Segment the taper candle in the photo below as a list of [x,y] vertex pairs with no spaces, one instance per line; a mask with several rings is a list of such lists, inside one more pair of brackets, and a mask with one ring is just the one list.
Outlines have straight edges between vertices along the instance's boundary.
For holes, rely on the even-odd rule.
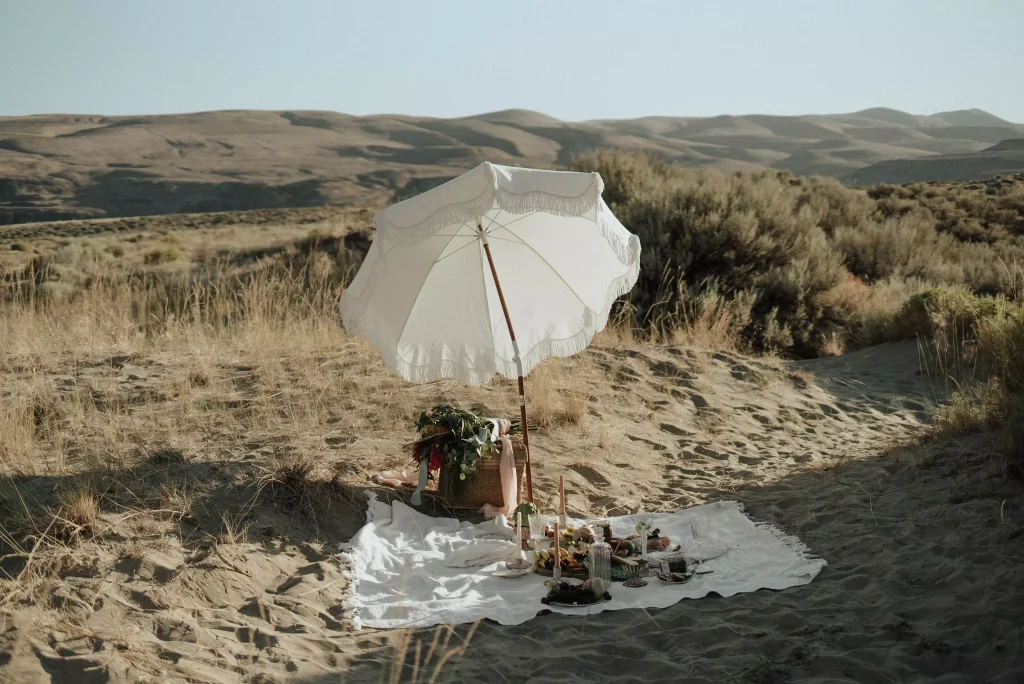
[[520,551],[522,550],[521,520],[522,516],[522,511],[517,511],[516,518],[516,544]]
[[559,536],[560,538],[559,524],[556,520],[554,523],[554,557],[553,578],[556,582],[561,580],[560,546]]

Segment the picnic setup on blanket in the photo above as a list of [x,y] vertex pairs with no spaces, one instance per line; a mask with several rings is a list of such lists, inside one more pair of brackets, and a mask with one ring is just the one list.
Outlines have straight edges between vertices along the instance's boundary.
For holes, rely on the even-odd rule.
[[[720,502],[679,511],[585,520],[566,516],[564,478],[559,478],[558,515],[546,517],[534,503],[525,376],[545,358],[580,354],[607,323],[613,304],[636,284],[640,266],[640,241],[619,222],[602,198],[603,182],[599,174],[508,167],[484,163],[449,182],[376,213],[376,239],[339,305],[344,327],[368,340],[403,379],[420,384],[446,378],[481,386],[498,374],[518,380],[520,415],[516,421],[484,416],[456,406],[441,404],[421,413],[410,449],[415,470],[380,474],[378,483],[415,486],[408,501],[388,504],[369,496],[367,522],[343,552],[351,561],[350,594],[346,601],[356,625],[371,627],[415,627],[489,619],[516,625],[544,610],[596,612],[631,607],[665,607],[682,599],[788,587],[809,583],[826,563],[809,555],[801,543],[770,526],[753,524],[735,502]],[[416,510],[433,481],[433,492],[448,508],[478,512],[488,519],[480,523],[432,517]]]

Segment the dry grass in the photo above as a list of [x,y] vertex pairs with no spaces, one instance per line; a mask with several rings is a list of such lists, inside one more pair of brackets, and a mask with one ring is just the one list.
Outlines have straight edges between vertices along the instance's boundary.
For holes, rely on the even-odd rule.
[[822,342],[818,350],[818,357],[839,356],[846,352],[846,344],[844,339],[839,332],[834,331],[827,335],[823,335]]
[[61,493],[58,497],[61,507],[57,517],[67,529],[63,532],[65,536],[90,536],[96,532],[99,512],[99,497],[87,484],[83,483],[65,492]]
[[455,659],[464,656],[480,623],[476,621],[462,635],[454,625],[438,625],[433,631],[421,633],[424,638],[410,630],[399,631],[392,640],[391,657],[384,670],[387,682],[394,684],[407,682],[411,684],[433,684],[437,681],[446,665]]
[[580,425],[583,421],[589,410],[589,397],[586,392],[578,391],[568,391],[563,395],[564,415],[567,422],[576,425]]

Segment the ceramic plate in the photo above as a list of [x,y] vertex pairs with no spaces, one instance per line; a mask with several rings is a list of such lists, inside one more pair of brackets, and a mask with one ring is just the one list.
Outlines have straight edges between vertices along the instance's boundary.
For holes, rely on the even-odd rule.
[[496,577],[507,578],[516,578],[524,576],[531,573],[531,568],[526,568],[524,569],[506,569],[497,571],[492,574]]

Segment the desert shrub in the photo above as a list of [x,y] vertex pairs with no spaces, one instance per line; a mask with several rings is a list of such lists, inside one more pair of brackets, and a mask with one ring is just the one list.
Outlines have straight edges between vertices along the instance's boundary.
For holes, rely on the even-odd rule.
[[[958,318],[950,298],[935,300],[935,293],[910,305],[916,327],[908,328],[897,321],[906,298],[934,285],[972,295],[1013,300],[1021,289],[1024,254],[1024,174],[984,183],[934,183],[852,189],[830,178],[797,178],[786,171],[731,174],[687,170],[645,155],[601,153],[574,161],[574,169],[600,172],[606,183],[605,198],[620,220],[639,237],[643,246],[640,280],[627,300],[640,328],[661,336],[672,326],[692,326],[698,319],[705,330],[733,330],[733,324],[723,325],[721,302],[706,307],[707,285],[713,283],[715,297],[726,301],[743,298],[743,306],[729,308],[730,316],[742,309],[741,344],[803,356],[928,332],[932,313],[969,327],[973,320]],[[968,303],[986,308],[979,298]]]
[[681,298],[687,294],[701,294],[703,285],[712,281],[721,294],[755,293],[744,334],[756,347],[779,347],[799,353],[813,353],[815,335],[822,315],[814,300],[815,295],[834,286],[845,276],[841,256],[818,223],[820,212],[800,201],[802,192],[789,173],[767,172],[751,175],[690,172],[639,156],[605,155],[577,161],[575,168],[598,171],[606,181],[606,194],[613,199],[617,216],[639,237],[643,246],[640,282],[630,297],[642,321],[649,325],[663,321],[666,311],[681,311],[691,304]]
[[1004,299],[977,296],[964,288],[936,287],[918,293],[908,298],[900,310],[899,317],[904,327],[904,336],[930,336],[949,331],[961,331],[964,337],[975,338],[979,322],[1000,320],[1016,314],[1020,307]]
[[[984,383],[978,383],[955,395],[939,417],[940,423],[952,432],[985,429],[998,429],[1001,437],[1000,449],[1003,455],[1005,468],[1009,474],[1019,477],[1024,476],[1024,311],[1011,308],[998,315],[977,319],[974,325],[974,333],[977,343],[978,366],[987,379]],[[962,416],[960,424],[952,420]]]
[[148,252],[144,258],[144,262],[149,265],[156,265],[180,261],[185,258],[183,252],[176,245],[170,244],[169,245],[156,248]]

